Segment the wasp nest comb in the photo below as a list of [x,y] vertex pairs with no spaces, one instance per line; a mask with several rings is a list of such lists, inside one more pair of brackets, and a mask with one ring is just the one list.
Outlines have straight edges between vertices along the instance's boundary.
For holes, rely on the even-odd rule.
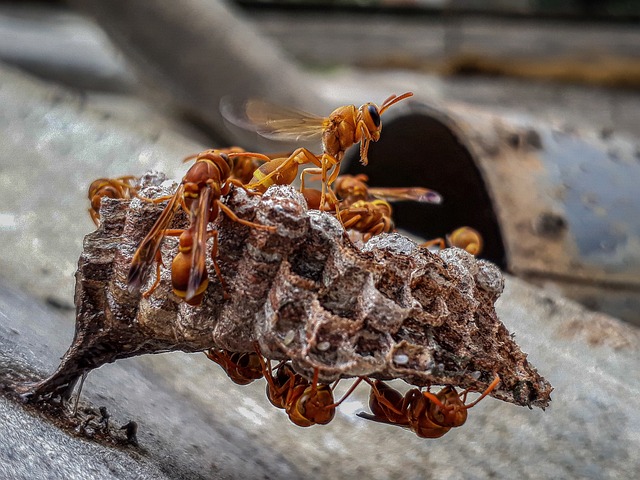
[[[327,383],[339,378],[366,376],[383,380],[401,378],[415,385],[447,384],[483,392],[498,373],[502,382],[490,395],[520,405],[547,407],[552,386],[535,371],[498,318],[493,305],[503,289],[503,278],[496,266],[453,247],[434,254],[399,234],[377,235],[360,249],[351,243],[338,221],[331,214],[307,209],[304,198],[290,186],[270,188],[263,196],[253,196],[236,187],[224,201],[239,217],[278,228],[273,232],[247,227],[220,214],[213,226],[219,231],[218,261],[226,286],[227,297],[210,264],[210,282],[201,305],[193,307],[180,300],[171,290],[170,269],[162,265],[160,285],[146,298],[127,289],[127,276],[134,252],[163,209],[162,205],[139,200],[102,200],[100,229],[86,236],[76,276],[77,323],[74,341],[57,371],[49,378],[22,390],[33,399],[67,393],[80,375],[101,365],[124,357],[177,350],[193,352],[214,348],[243,352],[253,352],[257,342],[265,358],[290,359],[295,370],[310,379],[316,368],[321,382]],[[172,193],[158,174],[144,176],[141,194],[151,197]],[[162,248],[163,264],[169,266],[177,250],[177,239],[167,238]],[[187,218],[176,217],[174,228],[184,227]],[[154,281],[155,273],[150,271],[147,285]]]

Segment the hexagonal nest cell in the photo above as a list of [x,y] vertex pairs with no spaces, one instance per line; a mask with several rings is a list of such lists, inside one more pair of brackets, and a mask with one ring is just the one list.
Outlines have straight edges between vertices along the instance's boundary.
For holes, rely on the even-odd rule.
[[[209,258],[209,284],[201,305],[189,306],[171,291],[170,262],[178,250],[175,239],[163,242],[160,285],[147,297],[127,289],[127,276],[134,252],[164,207],[147,201],[103,199],[100,228],[86,236],[76,276],[77,334],[57,371],[48,379],[21,388],[22,393],[35,399],[66,393],[84,372],[124,357],[177,350],[193,352],[214,348],[253,353],[256,344],[267,359],[290,360],[295,371],[310,380],[316,371],[320,382],[328,383],[341,378],[365,376],[383,380],[399,378],[417,386],[450,385],[483,392],[498,374],[502,382],[490,393],[493,397],[521,405],[547,407],[552,386],[533,368],[497,316],[494,305],[505,284],[501,272],[493,263],[475,258],[461,249],[449,248],[433,253],[396,233],[375,236],[361,248],[352,243],[333,214],[307,209],[304,198],[291,186],[272,187],[262,196],[249,195],[237,187],[222,201],[241,218],[276,227],[275,231],[258,230],[238,223],[221,214],[211,226],[219,231],[218,260],[226,286],[226,297]],[[141,194],[150,198],[173,193],[176,184],[168,185],[161,174],[143,176]],[[172,228],[184,227],[186,219],[177,215]],[[149,286],[156,275],[150,272],[146,281]]]

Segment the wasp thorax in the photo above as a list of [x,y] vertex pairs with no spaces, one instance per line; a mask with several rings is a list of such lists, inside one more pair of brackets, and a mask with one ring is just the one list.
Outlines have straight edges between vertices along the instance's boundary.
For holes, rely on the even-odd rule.
[[356,176],[346,175],[342,175],[337,178],[333,185],[334,190],[337,196],[344,200],[351,202],[368,198],[368,187],[365,182],[368,180],[368,176],[360,174]]

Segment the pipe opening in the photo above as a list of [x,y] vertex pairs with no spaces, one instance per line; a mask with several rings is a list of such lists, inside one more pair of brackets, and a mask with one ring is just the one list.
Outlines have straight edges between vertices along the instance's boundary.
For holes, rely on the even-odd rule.
[[507,265],[506,254],[499,224],[486,186],[470,152],[460,143],[454,134],[445,124],[424,113],[411,113],[391,118],[385,122],[380,142],[370,144],[368,165],[364,167],[358,161],[359,153],[356,148],[350,150],[346,157],[347,173],[352,174],[363,173],[369,176],[370,186],[385,187],[400,187],[419,186],[434,189],[444,196],[443,204],[437,205],[419,204],[415,202],[393,202],[394,218],[397,227],[426,239],[442,237],[461,226],[470,226],[479,231],[484,238],[484,247],[480,257],[490,260],[505,270]]

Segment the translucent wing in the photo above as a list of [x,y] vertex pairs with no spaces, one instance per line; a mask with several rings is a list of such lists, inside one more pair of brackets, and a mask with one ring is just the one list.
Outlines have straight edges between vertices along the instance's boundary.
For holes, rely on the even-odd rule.
[[259,99],[251,99],[238,105],[228,97],[224,97],[220,104],[220,111],[224,118],[233,124],[247,130],[255,131],[262,136],[272,140],[301,142],[319,140],[327,123],[326,118],[295,109],[275,104]]
[[387,419],[364,412],[357,412],[356,415],[361,418],[379,423],[390,425],[398,426],[404,428],[409,428],[409,421],[403,422],[393,422]]
[[191,220],[195,226],[195,230],[191,263],[187,290],[185,298],[187,301],[194,297],[208,274],[206,266],[207,232],[207,228],[209,221],[209,210],[212,192],[210,188],[204,188],[201,192],[197,207],[196,212]]
[[370,195],[390,201],[414,201],[424,203],[438,204],[442,203],[442,196],[433,190],[419,187],[397,188],[370,188],[368,190]]
[[139,290],[142,284],[146,272],[148,268],[155,260],[164,238],[164,232],[169,226],[180,203],[178,201],[182,194],[183,186],[180,185],[170,200],[154,225],[147,235],[140,244],[134,255],[128,275],[128,287],[129,291],[134,292]]

